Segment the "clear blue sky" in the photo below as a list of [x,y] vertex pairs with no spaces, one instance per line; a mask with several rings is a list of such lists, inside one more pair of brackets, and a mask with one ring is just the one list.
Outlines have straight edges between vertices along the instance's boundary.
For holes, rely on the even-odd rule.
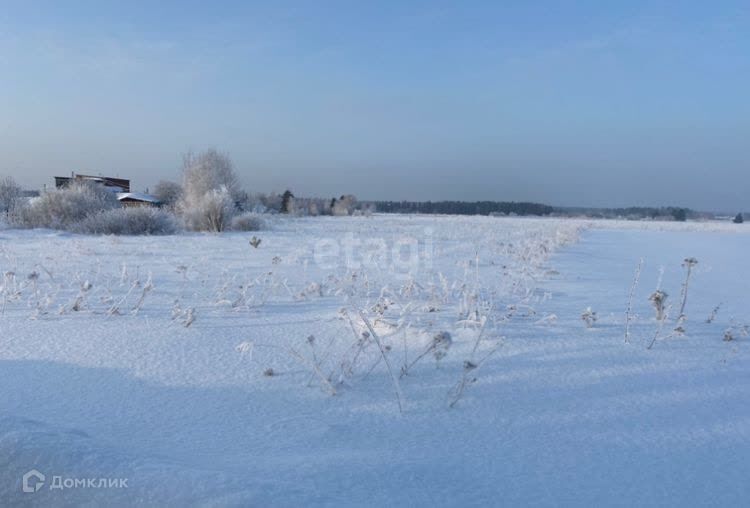
[[87,171],[131,177],[140,189],[162,178],[177,178],[182,152],[214,147],[229,153],[249,191],[293,190],[299,194],[328,196],[351,192],[363,198],[533,200],[564,205],[680,204],[702,209],[750,210],[750,6],[749,2],[461,1],[295,2],[9,2],[0,7],[0,174],[10,174],[29,188],[52,182],[52,174]]

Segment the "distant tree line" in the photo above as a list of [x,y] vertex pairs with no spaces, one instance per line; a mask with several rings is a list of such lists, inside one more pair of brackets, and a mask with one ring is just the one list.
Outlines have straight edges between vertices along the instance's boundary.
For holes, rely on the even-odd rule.
[[468,215],[515,215],[524,216],[529,215],[544,216],[552,214],[555,210],[553,207],[543,204],[527,202],[513,202],[479,201],[474,202],[458,201],[427,201],[423,202],[407,201],[376,201],[371,203],[379,213],[405,213]]
[[568,208],[563,207],[555,209],[555,214],[562,216],[583,216],[595,218],[621,218],[633,220],[649,219],[670,220],[683,222],[689,219],[701,218],[701,214],[688,208],[676,207],[637,207],[615,208],[578,208],[572,207]]
[[[530,215],[541,216],[552,215],[562,217],[580,217],[637,220],[669,220],[682,222],[691,219],[711,219],[714,215],[699,212],[683,207],[635,207],[613,208],[557,207],[531,202],[508,202],[486,201],[469,202],[465,201],[427,201],[423,202],[409,201],[374,201],[368,203],[380,213],[429,214],[473,215],[511,215],[526,216]],[[739,223],[742,219],[742,215],[738,214],[734,221]]]

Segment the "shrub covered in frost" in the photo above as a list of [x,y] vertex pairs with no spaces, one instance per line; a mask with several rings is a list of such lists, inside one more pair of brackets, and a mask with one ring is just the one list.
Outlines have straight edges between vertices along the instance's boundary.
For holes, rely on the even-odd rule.
[[244,213],[234,217],[231,222],[231,229],[235,231],[255,231],[262,230],[265,224],[262,218],[257,213]]
[[12,177],[8,177],[0,179],[0,221],[1,221],[8,217],[12,211],[14,211],[20,200],[21,194],[21,188]]
[[177,223],[173,215],[169,212],[155,208],[138,206],[107,210],[88,216],[74,227],[76,232],[91,234],[138,235],[163,235],[174,234],[177,230]]
[[222,187],[221,189],[215,189],[199,196],[193,196],[188,200],[183,200],[180,210],[187,228],[192,230],[199,231],[221,232],[229,228],[232,219],[235,213],[235,203],[227,189]]
[[18,211],[16,220],[22,227],[37,228],[43,227],[57,229],[69,229],[89,216],[107,210],[117,208],[119,204],[114,194],[95,184],[87,183],[75,183],[67,187],[46,193],[32,201]]

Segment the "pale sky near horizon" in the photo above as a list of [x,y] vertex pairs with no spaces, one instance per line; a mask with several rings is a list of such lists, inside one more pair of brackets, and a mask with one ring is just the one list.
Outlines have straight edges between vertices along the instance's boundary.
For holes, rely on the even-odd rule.
[[230,154],[248,192],[293,191],[299,195],[333,196],[351,192],[364,199],[528,200],[572,206],[678,205],[707,210],[750,210],[750,6],[747,2],[445,1],[302,2],[106,1],[27,2],[0,0],[0,176],[11,175],[26,187],[36,188],[72,171],[129,177],[139,191],[161,179],[178,179],[182,152],[213,147]]

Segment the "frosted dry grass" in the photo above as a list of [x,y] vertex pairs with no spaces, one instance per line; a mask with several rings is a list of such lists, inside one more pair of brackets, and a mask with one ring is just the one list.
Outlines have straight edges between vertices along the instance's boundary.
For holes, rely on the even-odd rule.
[[[286,344],[266,343],[261,339],[250,341],[258,348],[248,364],[248,369],[285,371],[263,355],[264,348],[280,347],[297,361],[309,365],[325,390],[332,394],[381,368],[391,372],[394,386],[398,387],[397,375],[414,370],[413,358],[426,349],[438,361],[453,352],[444,347],[445,341],[431,349],[429,341],[440,334],[460,336],[455,355],[464,355],[462,343],[474,344],[470,359],[476,352],[475,336],[485,333],[497,336],[502,322],[516,315],[532,316],[538,281],[544,278],[547,260],[557,249],[576,240],[583,227],[577,221],[499,220],[492,218],[418,218],[400,216],[376,218],[293,219],[277,223],[281,232],[263,236],[263,243],[235,233],[215,240],[226,247],[212,252],[191,244],[214,243],[205,235],[181,235],[160,240],[11,232],[28,245],[37,248],[37,258],[15,250],[14,241],[3,242],[3,270],[7,274],[0,290],[4,319],[56,320],[66,315],[80,319],[111,320],[139,316],[156,323],[167,321],[193,330],[205,318],[216,324],[227,318],[241,324],[244,319],[273,313],[273,306],[319,305],[339,309],[338,332],[325,341],[330,345],[314,359],[305,357],[307,335],[288,338]],[[355,230],[362,239],[386,232],[381,239],[389,247],[408,237],[420,243],[428,237],[436,248],[428,255],[420,250],[415,263],[400,263],[395,259],[367,257],[367,252],[354,253],[364,260],[355,267],[342,258],[333,269],[321,269],[315,260],[316,241],[324,234],[337,240]],[[28,282],[20,285],[15,273],[30,277]],[[229,252],[231,263],[215,262]],[[403,398],[397,388],[399,406]],[[155,248],[154,255],[144,255]]]
[[[321,317],[329,323],[324,333],[311,329],[282,339],[244,336],[237,343],[245,361],[252,373],[292,373],[295,365],[308,372],[299,386],[319,385],[329,395],[347,393],[379,371],[388,374],[399,408],[409,407],[409,387],[421,383],[420,372],[441,366],[455,370],[460,382],[448,391],[449,406],[456,406],[468,386],[476,380],[476,370],[498,350],[509,325],[528,327],[556,327],[558,315],[538,315],[537,306],[550,297],[540,286],[555,273],[547,264],[558,250],[577,241],[581,233],[590,228],[741,231],[737,225],[707,223],[691,224],[473,217],[376,216],[366,217],[274,220],[275,229],[257,238],[235,233],[217,237],[185,234],[159,240],[89,237],[60,234],[9,232],[44,252],[67,252],[67,256],[41,255],[36,260],[12,241],[3,243],[2,319],[56,320],[64,316],[127,320],[136,316],[184,330],[178,333],[198,333],[210,340],[211,328],[228,321],[238,331],[260,317],[273,320],[277,309],[320,307]],[[411,262],[401,263],[388,251],[376,256],[362,248],[355,250],[356,264],[341,254],[329,268],[316,261],[316,249],[322,237],[339,242],[351,237],[358,240],[378,238],[388,247],[407,239],[430,244],[430,251],[420,247]],[[663,298],[654,302],[657,309],[657,328],[647,348],[662,338],[662,329],[669,320]],[[630,333],[632,298],[640,275],[641,263],[631,286],[625,326],[626,341]],[[591,329],[599,318],[590,305],[579,317]],[[450,347],[443,341],[435,342],[435,337],[451,336]],[[397,378],[407,378],[403,390]],[[296,374],[284,380],[295,384]]]

